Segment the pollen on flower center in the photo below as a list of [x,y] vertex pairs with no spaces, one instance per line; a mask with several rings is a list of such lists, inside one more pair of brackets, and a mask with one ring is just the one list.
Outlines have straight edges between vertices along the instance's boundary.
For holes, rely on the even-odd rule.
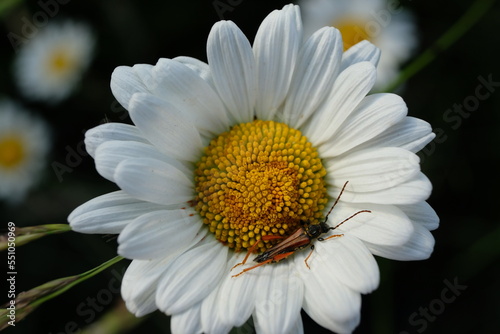
[[[327,201],[325,181],[323,179],[326,173],[316,150],[299,131],[277,122],[256,120],[250,123],[239,124],[211,141],[205,150],[205,154],[198,163],[195,174],[195,181],[197,194],[196,208],[209,228],[215,235],[218,240],[237,251],[249,248],[264,235],[289,235],[301,226],[300,222],[317,223],[322,216],[322,212]],[[272,246],[271,242],[263,241],[259,244],[260,252]]]
[[366,23],[358,20],[343,20],[333,25],[340,31],[342,36],[344,47],[344,51],[345,51],[354,45],[364,40],[371,41],[372,35],[367,31],[367,27]]
[[0,139],[0,167],[7,168],[11,168],[17,165],[23,160],[25,155],[25,151],[24,146],[20,139],[14,136],[8,136]]

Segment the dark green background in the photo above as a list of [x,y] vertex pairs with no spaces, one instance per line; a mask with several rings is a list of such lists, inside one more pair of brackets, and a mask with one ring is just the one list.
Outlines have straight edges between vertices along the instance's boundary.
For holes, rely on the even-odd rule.
[[[409,107],[409,114],[429,121],[440,136],[422,152],[422,168],[435,187],[429,202],[441,218],[441,227],[433,233],[436,240],[435,250],[429,261],[401,262],[378,259],[381,270],[381,283],[379,289],[363,298],[362,321],[354,333],[492,333],[500,330],[500,288],[500,231],[498,204],[498,149],[500,142],[500,86],[465,118],[444,119],[447,110],[475,95],[480,77],[500,82],[500,43],[499,30],[500,8],[496,5],[458,42],[438,56],[436,60],[407,82],[403,95]],[[116,122],[130,122],[125,112],[115,101],[109,89],[110,74],[116,66],[143,63],[153,64],[161,57],[192,56],[206,61],[205,49],[207,36],[212,25],[220,19],[211,1],[188,1],[74,0],[59,6],[59,12],[52,20],[68,18],[89,22],[98,37],[95,57],[76,92],[70,98],[55,106],[24,101],[13,83],[12,64],[15,54],[7,38],[9,32],[19,32],[22,17],[30,17],[41,9],[35,0],[22,3],[2,18],[0,56],[0,95],[19,101],[48,122],[53,130],[53,146],[42,181],[21,204],[12,207],[0,201],[0,222],[5,228],[10,220],[21,226],[56,223],[65,223],[68,215],[75,207],[92,198],[116,189],[115,185],[99,176],[90,157],[83,156],[71,173],[64,173],[60,183],[50,164],[54,162],[66,164],[68,149],[79,151],[84,131],[106,120]],[[17,249],[17,286],[20,292],[54,279],[83,272],[116,255],[116,239],[109,236],[76,234],[71,232],[46,238]],[[96,296],[123,271],[124,262],[75,288],[42,306],[5,333],[64,333],[67,322],[75,322],[77,327],[83,327],[92,314],[77,312],[79,305]],[[403,6],[413,11],[417,19],[420,36],[420,52],[428,47],[464,13],[473,1],[467,0],[450,0],[432,1],[402,1]],[[238,4],[224,14],[224,18],[235,21],[251,41],[261,21],[272,9],[281,8],[287,1],[254,2],[250,0],[226,1]],[[409,317],[420,308],[438,307],[446,281],[467,286],[457,298],[424,325],[423,317],[418,315],[411,324]],[[165,333],[169,331],[168,317],[156,312],[130,332],[137,333]],[[306,333],[328,332],[304,317]],[[108,302],[104,311],[95,312],[96,320],[119,301],[119,294],[113,294],[113,301]],[[0,303],[7,301],[6,293],[0,292]],[[247,328],[235,332],[250,333]]]

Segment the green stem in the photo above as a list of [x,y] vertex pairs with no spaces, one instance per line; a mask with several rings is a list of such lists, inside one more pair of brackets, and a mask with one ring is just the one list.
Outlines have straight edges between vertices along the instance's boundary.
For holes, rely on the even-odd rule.
[[6,328],[10,325],[9,320],[12,320],[9,314],[11,305],[15,307],[15,321],[17,322],[23,319],[43,303],[56,297],[70,289],[76,285],[94,276],[123,259],[120,255],[94,268],[81,274],[53,280],[27,291],[19,293],[14,300],[9,301],[5,306],[5,308],[0,309],[0,331]]
[[438,54],[446,50],[465,34],[469,30],[473,27],[495,2],[497,0],[476,0],[462,17],[443,34],[435,43],[416,58],[402,70],[398,78],[382,91],[390,92],[393,91],[416,74],[434,60]]
[[92,269],[77,276],[78,278],[72,282],[57,290],[52,293],[45,296],[34,301],[31,305],[35,307],[49,300],[54,298],[70,289],[74,286],[94,276],[99,273],[118,262],[124,259],[122,256],[117,256],[113,258]]
[[[47,224],[45,225],[40,225],[16,228],[14,233],[15,235],[15,246],[17,247],[46,236],[48,235],[67,232],[72,230],[69,224]],[[0,236],[0,251],[6,250],[11,242],[9,242],[9,233]]]

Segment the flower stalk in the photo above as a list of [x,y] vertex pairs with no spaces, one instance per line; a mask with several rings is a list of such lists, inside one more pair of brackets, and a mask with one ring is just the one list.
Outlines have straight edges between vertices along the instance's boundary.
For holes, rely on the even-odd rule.
[[476,0],[456,23],[454,24],[439,38],[427,49],[411,62],[402,70],[397,78],[392,83],[382,90],[384,92],[392,92],[432,62],[440,53],[445,51],[456,42],[478,22],[488,11],[495,2],[495,0]]
[[[54,234],[63,233],[71,230],[70,225],[66,224],[49,224],[45,225],[41,225],[24,227],[16,227],[15,232],[16,239],[15,240],[16,247],[26,244],[30,242],[49,235]],[[6,250],[8,247],[8,238],[7,234],[2,234],[4,235],[0,235],[0,251]]]
[[121,256],[117,256],[88,271],[78,275],[70,276],[53,280],[43,284],[28,291],[19,293],[16,298],[5,305],[5,308],[0,309],[0,330],[1,330],[9,326],[8,322],[12,319],[8,318],[10,305],[15,305],[15,320],[17,322],[23,319],[30,313],[43,303],[52,299],[65,292],[80,283],[94,276],[123,259]]

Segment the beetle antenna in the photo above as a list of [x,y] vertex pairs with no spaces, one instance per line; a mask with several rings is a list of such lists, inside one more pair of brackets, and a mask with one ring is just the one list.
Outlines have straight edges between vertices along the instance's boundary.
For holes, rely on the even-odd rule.
[[371,211],[369,210],[362,210],[355,213],[338,224],[336,226],[328,228],[331,230],[334,230],[340,226],[347,221],[359,214],[362,213],[366,212],[367,213],[371,213]]
[[324,222],[326,222],[328,218],[329,215],[337,204],[347,185],[349,181],[346,181],[341,190],[332,207],[331,208],[328,212],[325,218]]

